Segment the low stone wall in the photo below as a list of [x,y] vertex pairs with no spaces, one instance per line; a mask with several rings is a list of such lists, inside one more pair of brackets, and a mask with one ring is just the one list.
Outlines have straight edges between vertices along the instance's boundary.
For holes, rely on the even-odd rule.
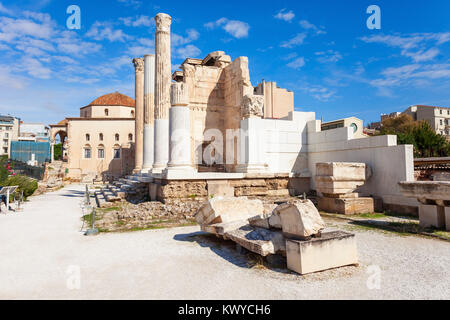
[[240,179],[220,180],[155,180],[149,184],[149,189],[150,199],[165,202],[170,199],[201,199],[205,200],[211,197],[218,196],[227,196],[270,197],[286,197],[299,195],[308,191],[310,183],[309,178],[291,178],[287,176],[285,177],[263,178]]

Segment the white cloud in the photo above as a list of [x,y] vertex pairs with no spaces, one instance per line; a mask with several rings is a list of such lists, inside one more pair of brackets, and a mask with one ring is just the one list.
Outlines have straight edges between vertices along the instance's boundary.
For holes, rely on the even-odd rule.
[[21,64],[21,68],[25,70],[32,76],[36,78],[43,79],[49,79],[52,72],[50,68],[43,66],[41,62],[38,60],[34,58],[30,57],[24,57],[22,60]]
[[57,39],[55,39],[55,43],[57,44],[57,48],[60,52],[77,56],[85,55],[97,52],[101,49],[101,45],[99,44],[83,41],[79,38],[76,32],[72,31],[63,31]]
[[326,50],[328,51],[317,52],[314,54],[318,56],[317,60],[322,63],[327,63],[331,62],[333,63],[338,61],[342,59],[342,55],[338,52],[333,50]]
[[236,20],[230,20],[228,19],[223,17],[214,22],[210,22],[205,24],[204,26],[208,29],[212,29],[219,26],[228,33],[234,37],[239,39],[248,37],[248,34],[250,27],[248,23]]
[[434,46],[438,46],[447,42],[450,42],[450,32],[443,33],[417,33],[405,35],[398,34],[392,35],[373,35],[360,38],[363,41],[367,43],[380,43],[392,47],[402,49],[401,54],[412,59],[415,62],[429,61],[434,59],[439,53],[439,51],[436,47],[428,48],[430,44],[434,44]]
[[6,14],[9,15],[13,15],[13,11],[4,7],[2,3],[0,3],[0,13]]
[[320,34],[326,34],[326,33],[321,26],[321,28],[319,28],[313,24],[306,20],[301,20],[299,23],[302,28],[307,30],[311,30],[315,32],[315,33],[319,35]]
[[179,48],[176,50],[177,56],[184,59],[185,58],[189,58],[187,57],[193,58],[197,57],[201,54],[201,50],[195,46],[193,45],[187,45],[187,46]]
[[286,9],[283,9],[279,11],[274,17],[277,19],[283,20],[287,22],[291,22],[295,15],[292,10],[291,10],[287,12],[286,13]]
[[199,32],[194,29],[188,29],[187,31],[186,29],[187,37],[184,37],[174,33],[171,34],[171,42],[172,46],[179,46],[187,44],[198,39],[199,37]]
[[289,40],[282,43],[281,44],[280,46],[286,48],[291,48],[295,46],[303,44],[304,40],[306,37],[307,36],[306,33],[300,33],[296,35],[296,36]]
[[412,53],[410,52],[405,52],[405,54],[404,55],[412,58],[414,62],[422,62],[432,60],[440,53],[439,49],[435,48],[431,48],[427,50],[421,50],[417,52]]
[[291,62],[287,64],[288,67],[296,69],[299,69],[305,65],[305,62],[304,57],[301,57],[297,58]]
[[49,21],[42,23],[33,21],[29,19],[17,19],[6,17],[0,17],[0,41],[10,42],[16,39],[24,36],[28,36],[43,39],[49,39],[54,33],[53,26],[54,28],[53,22]]
[[335,97],[336,93],[336,90],[335,90],[325,87],[318,85],[306,85],[300,88],[300,89],[310,95],[317,100],[321,101],[322,102],[326,102],[330,100]]
[[127,40],[131,39],[131,37],[123,32],[122,30],[118,29],[117,30],[113,29],[112,24],[106,22],[102,22],[96,21],[85,35],[95,40],[100,41],[106,39],[112,42],[116,41],[123,42]]
[[135,9],[139,8],[142,4],[142,1],[136,0],[117,0],[117,2],[123,4],[123,5],[133,7]]
[[141,16],[119,18],[120,22],[121,20],[125,26],[133,27],[137,27],[144,26],[149,27],[155,24],[154,19],[144,15],[139,15]]

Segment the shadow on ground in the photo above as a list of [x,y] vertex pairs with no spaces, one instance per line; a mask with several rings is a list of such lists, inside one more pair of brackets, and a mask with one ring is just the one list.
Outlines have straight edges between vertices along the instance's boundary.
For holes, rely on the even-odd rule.
[[286,260],[283,256],[274,255],[268,259],[244,249],[239,249],[233,241],[220,239],[214,235],[200,231],[186,234],[178,234],[173,237],[173,240],[196,243],[202,247],[206,247],[225,260],[239,267],[249,269],[254,268],[269,269],[276,272],[285,273],[291,273],[286,267]]
[[85,196],[85,192],[84,191],[74,190],[63,190],[66,192],[61,196],[68,197],[83,197]]

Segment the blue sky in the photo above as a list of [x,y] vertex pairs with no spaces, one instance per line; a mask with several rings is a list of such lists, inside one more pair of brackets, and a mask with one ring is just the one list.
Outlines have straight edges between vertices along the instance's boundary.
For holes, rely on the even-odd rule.
[[[18,116],[25,121],[56,122],[67,116],[79,116],[79,108],[86,105],[97,97],[117,90],[134,98],[134,71],[131,58],[154,52],[154,15],[160,11],[172,15],[172,62],[174,70],[187,57],[202,58],[212,51],[223,50],[233,58],[248,55],[251,81],[255,87],[263,78],[295,92],[295,109],[302,111],[315,111],[318,119],[331,120],[354,115],[368,122],[379,120],[380,114],[403,110],[414,104],[450,106],[450,0],[406,1],[317,0],[313,1],[205,1],[79,0],[18,0],[10,1],[0,0],[0,113]],[[367,6],[377,4],[381,9],[381,30],[369,30],[366,26]],[[66,26],[67,6],[77,4],[81,10],[81,30],[69,30]]]

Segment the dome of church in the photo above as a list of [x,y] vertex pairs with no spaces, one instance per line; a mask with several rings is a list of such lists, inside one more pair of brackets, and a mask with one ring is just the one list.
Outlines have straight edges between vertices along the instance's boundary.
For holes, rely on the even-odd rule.
[[91,102],[88,106],[120,106],[135,107],[135,100],[126,95],[120,93],[116,91],[117,92],[107,94],[100,97]]

